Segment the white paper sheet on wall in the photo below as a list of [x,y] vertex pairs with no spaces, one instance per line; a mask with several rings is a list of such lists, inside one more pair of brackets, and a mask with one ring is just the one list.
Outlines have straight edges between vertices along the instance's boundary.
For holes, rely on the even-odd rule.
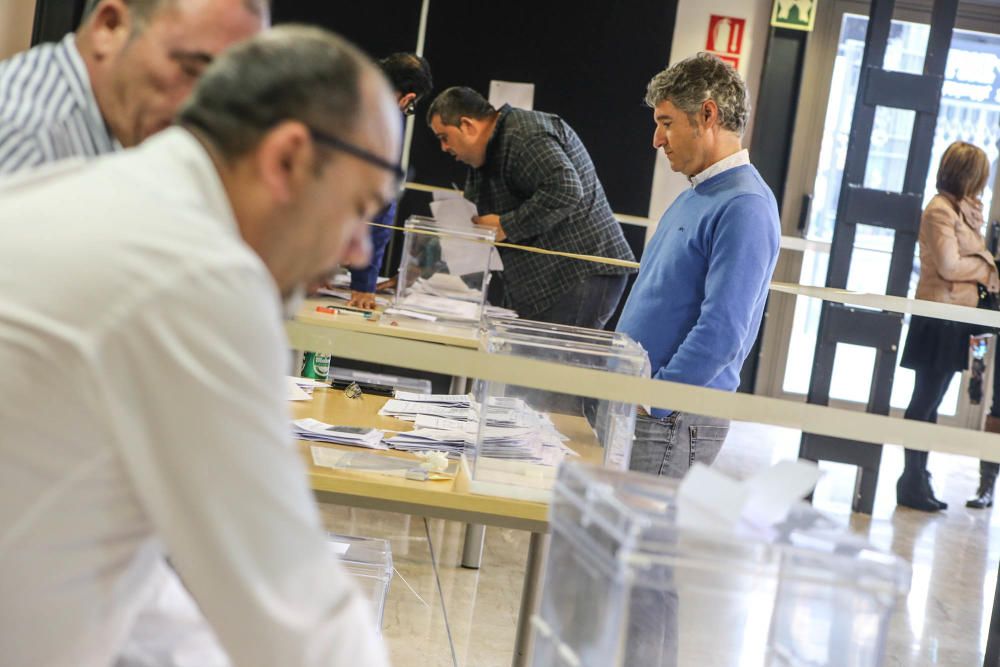
[[493,80],[490,82],[489,101],[492,106],[498,109],[505,104],[509,104],[514,107],[529,110],[533,109],[533,104],[535,87],[533,83],[514,82]]

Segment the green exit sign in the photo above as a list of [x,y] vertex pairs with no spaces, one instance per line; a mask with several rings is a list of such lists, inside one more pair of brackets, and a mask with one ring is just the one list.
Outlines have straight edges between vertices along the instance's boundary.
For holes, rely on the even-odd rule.
[[771,21],[771,26],[808,31],[813,29],[815,18],[817,0],[774,0]]

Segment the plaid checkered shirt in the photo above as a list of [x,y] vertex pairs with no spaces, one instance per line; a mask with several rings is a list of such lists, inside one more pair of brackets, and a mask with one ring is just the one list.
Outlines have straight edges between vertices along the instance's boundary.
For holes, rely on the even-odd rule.
[[[558,116],[504,106],[500,110],[483,166],[469,171],[465,186],[465,196],[476,204],[480,215],[497,214],[509,242],[552,250],[634,261],[634,257],[613,214],[588,152],[574,130]],[[632,273],[635,269],[508,249],[500,249],[510,305],[522,316],[529,317],[547,310],[572,288],[589,276]]]

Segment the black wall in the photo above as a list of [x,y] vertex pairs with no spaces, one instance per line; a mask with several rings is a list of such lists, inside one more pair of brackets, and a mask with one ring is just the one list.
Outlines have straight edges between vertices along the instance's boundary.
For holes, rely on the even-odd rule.
[[[535,83],[535,109],[559,114],[576,130],[590,153],[614,212],[647,216],[656,154],[650,146],[653,127],[650,110],[642,103],[648,79],[668,63],[677,1],[633,0],[628,3],[594,3],[586,6],[564,0],[513,0],[497,5],[446,0],[430,0],[424,54],[430,62],[435,82],[435,93],[453,85],[468,85],[487,95],[491,79]],[[295,0],[274,0],[273,11],[274,24],[292,21],[316,24],[339,32],[375,57],[416,48],[421,0],[379,0],[361,5],[306,3]],[[445,187],[464,184],[465,168],[443,153],[424,122],[427,101],[418,110],[411,149],[409,181]],[[400,203],[397,224],[412,214],[428,215],[429,194],[407,190]],[[638,258],[644,246],[645,228],[623,225],[628,240]],[[399,243],[393,242],[386,256],[384,273],[399,264]]]
[[[535,83],[535,108],[561,115],[580,135],[591,154],[614,211],[641,216],[647,215],[655,158],[650,142],[653,126],[649,110],[642,103],[646,81],[668,61],[676,6],[674,1],[634,0],[628,3],[594,3],[583,7],[578,2],[513,0],[500,4],[471,3],[454,0],[430,0],[425,52],[434,73],[436,92],[453,85],[468,85],[487,95],[491,79]],[[375,1],[358,5],[305,3],[294,0],[275,0],[273,14],[275,23],[294,21],[318,24],[339,32],[376,57],[394,51],[413,50],[416,46],[420,7],[419,0]],[[441,186],[464,183],[465,169],[441,152],[422,119],[426,104],[419,109],[411,152],[411,180]]]
[[37,0],[31,42],[32,46],[45,42],[55,42],[60,40],[68,33],[75,30],[80,20],[86,0]]
[[[668,63],[677,0],[633,0],[627,3],[595,3],[585,6],[565,0],[511,0],[500,5],[442,0],[430,0],[425,50],[434,74],[436,93],[451,85],[468,85],[487,95],[491,79],[535,83],[535,108],[560,115],[575,129],[589,150],[614,212],[643,216],[647,215],[655,160],[650,144],[653,127],[650,112],[642,101],[647,80]],[[367,0],[361,4],[272,0],[273,24],[294,22],[318,25],[339,32],[376,58],[397,51],[416,50],[422,0]],[[426,102],[418,110],[411,151],[409,181],[447,187],[464,182],[465,168],[440,151],[423,118]],[[38,0],[32,42],[56,41],[77,26],[86,0]],[[399,221],[413,214],[428,214],[429,194],[407,190],[399,206]],[[637,257],[642,255],[645,229],[631,225],[622,226]],[[397,266],[399,249],[390,247],[385,269]]]

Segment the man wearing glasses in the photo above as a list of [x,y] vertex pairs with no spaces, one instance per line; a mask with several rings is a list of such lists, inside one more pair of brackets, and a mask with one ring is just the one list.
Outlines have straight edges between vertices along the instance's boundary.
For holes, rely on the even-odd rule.
[[0,174],[12,173],[69,157],[92,157],[136,145],[151,135],[169,126],[178,107],[187,98],[202,71],[229,45],[254,35],[269,24],[268,0],[88,0],[80,28],[57,44],[42,44],[0,64]]
[[[289,429],[285,385],[288,346],[281,317],[282,299],[335,267],[370,218],[398,195],[401,122],[394,95],[377,66],[354,47],[323,30],[283,25],[231,48],[208,68],[173,126],[135,148],[82,163],[73,160],[0,184],[0,421],[0,653],[4,667],[55,665],[94,667],[112,664],[137,616],[155,590],[164,555],[172,562],[235,666],[382,667],[387,664],[368,603],[333,555]],[[54,357],[60,360],[58,373],[37,373]]]
[[[379,65],[395,90],[398,105],[402,114],[407,117],[414,115],[418,103],[429,94],[433,87],[432,77],[429,64],[426,59],[413,53],[400,52],[391,55],[379,61]],[[351,289],[352,295],[349,305],[357,308],[374,309],[376,305],[375,297],[376,285],[385,250],[392,235],[392,229],[372,226],[370,232],[372,250],[370,262],[366,268],[351,268]],[[398,202],[394,201],[374,219],[375,223],[388,226],[394,226]]]

